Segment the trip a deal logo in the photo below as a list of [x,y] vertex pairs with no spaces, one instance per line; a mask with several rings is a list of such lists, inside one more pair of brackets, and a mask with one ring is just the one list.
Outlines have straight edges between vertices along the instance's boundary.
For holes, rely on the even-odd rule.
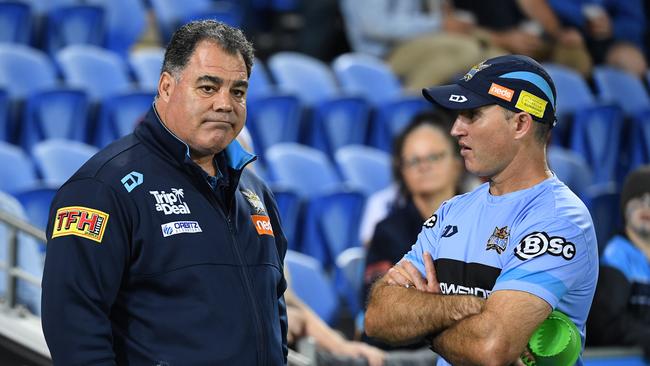
[[53,229],[52,238],[72,235],[92,240],[101,244],[107,224],[109,218],[109,214],[99,210],[80,206],[70,206],[57,209]]

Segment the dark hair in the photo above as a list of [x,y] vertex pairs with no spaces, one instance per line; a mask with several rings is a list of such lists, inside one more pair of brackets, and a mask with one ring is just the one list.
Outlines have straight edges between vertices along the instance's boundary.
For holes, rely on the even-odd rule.
[[[407,188],[401,171],[402,165],[402,158],[401,154],[407,137],[414,131],[420,127],[425,126],[429,126],[440,131],[452,147],[452,153],[454,158],[461,158],[459,145],[457,141],[450,133],[453,121],[453,113],[438,110],[436,111],[427,111],[416,114],[411,120],[409,124],[397,135],[393,141],[392,152],[392,171],[393,177],[398,186],[399,194],[403,197],[409,197],[410,193]],[[460,187],[456,186],[456,192],[460,192]]]
[[185,68],[198,43],[207,40],[217,43],[226,53],[233,55],[241,54],[244,60],[249,77],[253,65],[254,53],[253,46],[246,38],[242,31],[217,21],[212,20],[190,21],[175,31],[166,49],[162,68],[162,72],[167,72],[175,76]]

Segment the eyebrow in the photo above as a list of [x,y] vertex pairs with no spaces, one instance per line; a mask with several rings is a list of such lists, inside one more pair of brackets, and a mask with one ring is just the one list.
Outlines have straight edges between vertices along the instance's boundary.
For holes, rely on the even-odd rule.
[[[206,81],[211,83],[220,85],[224,84],[224,79],[221,78],[216,76],[206,75],[204,75],[197,78],[197,83]],[[235,80],[233,83],[233,87],[248,87],[249,83],[247,80]]]

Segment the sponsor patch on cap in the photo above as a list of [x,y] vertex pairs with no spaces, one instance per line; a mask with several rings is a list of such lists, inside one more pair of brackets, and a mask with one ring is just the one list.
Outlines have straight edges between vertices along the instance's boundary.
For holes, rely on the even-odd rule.
[[52,238],[72,235],[81,237],[101,243],[107,224],[109,218],[109,214],[102,211],[80,206],[71,206],[59,208],[56,213],[53,228]]
[[257,215],[252,215],[251,217],[256,230],[259,235],[267,235],[274,236],[272,227],[269,216]]
[[492,83],[490,88],[488,92],[489,94],[509,102],[511,101],[514,94],[513,90],[495,83]]
[[522,90],[516,103],[515,107],[519,109],[529,113],[539,118],[543,118],[545,109],[548,102],[526,91]]

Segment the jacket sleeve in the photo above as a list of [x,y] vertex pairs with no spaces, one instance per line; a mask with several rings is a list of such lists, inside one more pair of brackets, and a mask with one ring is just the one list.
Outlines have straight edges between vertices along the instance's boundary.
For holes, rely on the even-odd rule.
[[632,293],[632,285],[621,271],[614,267],[605,265],[600,268],[598,283],[588,322],[588,339],[590,344],[602,346],[638,346],[643,348],[646,355],[650,354],[650,328],[642,319],[638,319],[628,308],[628,302]]
[[129,258],[130,225],[124,199],[120,200],[111,188],[93,179],[80,179],[68,183],[59,190],[52,204],[46,233],[48,240],[42,287],[42,325],[54,365],[116,365],[112,342],[112,330],[110,318],[111,308],[117,296]]

